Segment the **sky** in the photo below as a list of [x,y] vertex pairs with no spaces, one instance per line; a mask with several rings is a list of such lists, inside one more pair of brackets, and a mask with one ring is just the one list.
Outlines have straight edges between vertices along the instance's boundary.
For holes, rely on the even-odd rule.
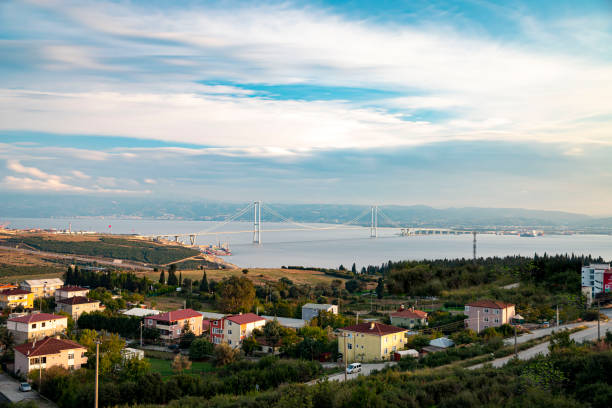
[[612,35],[612,1],[321,1],[105,1],[0,1],[0,192],[133,196],[149,200],[160,198],[271,202],[429,205],[437,207],[514,207],[571,211],[595,215],[612,215]]

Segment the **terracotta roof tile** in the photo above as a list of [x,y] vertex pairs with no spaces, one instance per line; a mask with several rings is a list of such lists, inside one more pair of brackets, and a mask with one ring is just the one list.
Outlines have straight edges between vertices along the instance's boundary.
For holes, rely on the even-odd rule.
[[60,303],[72,305],[80,304],[99,303],[99,301],[97,300],[90,299],[86,297],[80,296],[75,296],[73,297],[59,300],[56,302]]
[[73,292],[84,291],[88,291],[89,289],[78,286],[63,286],[56,290],[67,292]]
[[0,292],[3,295],[11,296],[12,295],[31,294],[31,292],[26,290],[18,289],[5,289]]
[[13,322],[28,323],[32,323],[44,321],[63,319],[67,319],[67,317],[65,316],[58,315],[46,313],[38,313],[36,314],[31,314],[23,316],[12,318],[7,321]]
[[485,300],[480,300],[466,304],[466,306],[475,307],[482,307],[494,309],[504,309],[508,307],[515,306],[514,304],[498,301],[489,300],[483,299]]
[[34,342],[22,344],[14,347],[14,350],[26,356],[41,356],[53,354],[58,354],[61,350],[81,349],[86,350],[86,348],[78,343],[70,340],[58,339],[51,337],[45,337],[44,339]]
[[427,318],[428,314],[426,312],[418,310],[405,309],[405,310],[395,312],[390,314],[391,317],[399,317],[417,319],[423,319]]
[[381,336],[396,333],[407,331],[406,329],[390,325],[380,323],[372,322],[366,322],[355,325],[342,328],[338,329],[340,330],[363,333],[374,334]]
[[261,316],[259,316],[253,313],[244,313],[246,314],[242,314],[230,316],[226,316],[225,319],[228,320],[232,321],[232,322],[240,325],[245,324],[251,323],[263,320],[265,320],[266,319]]

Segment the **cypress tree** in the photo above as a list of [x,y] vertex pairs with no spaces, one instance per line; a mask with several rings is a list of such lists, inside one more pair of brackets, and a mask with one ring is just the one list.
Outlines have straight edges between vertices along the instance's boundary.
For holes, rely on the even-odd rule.
[[162,269],[160,273],[159,282],[161,284],[165,284],[165,271]]
[[209,287],[207,279],[206,271],[204,271],[203,274],[202,281],[201,279],[199,290],[202,292],[207,292],[209,291]]

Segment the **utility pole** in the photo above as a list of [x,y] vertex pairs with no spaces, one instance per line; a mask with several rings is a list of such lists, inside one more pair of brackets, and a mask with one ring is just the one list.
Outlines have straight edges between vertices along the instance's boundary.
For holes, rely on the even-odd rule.
[[39,357],[39,387],[38,391],[41,396],[42,394],[42,357]]
[[600,299],[598,299],[598,318],[597,323],[598,321],[597,331],[598,335],[597,338],[599,342],[600,338]]
[[558,329],[559,327],[559,308],[557,303],[556,310],[556,325]]
[[343,358],[344,362],[344,375],[345,383],[347,380],[347,349],[346,338],[347,333],[345,332],[343,332],[344,352]]
[[480,312],[478,309],[477,314],[477,335],[480,331]]
[[516,322],[514,325],[514,353],[516,358],[518,359],[518,355],[517,340],[517,331]]
[[98,408],[98,387],[99,379],[98,381],[99,361],[99,343],[97,340],[96,345],[96,363],[95,384],[95,403],[94,408]]
[[143,323],[141,320],[140,325],[140,346],[142,349],[143,345]]

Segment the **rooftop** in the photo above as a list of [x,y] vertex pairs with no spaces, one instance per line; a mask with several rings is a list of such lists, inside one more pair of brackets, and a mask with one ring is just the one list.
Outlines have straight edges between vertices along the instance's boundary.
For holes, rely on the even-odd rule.
[[475,307],[481,307],[495,309],[506,309],[504,308],[515,306],[514,304],[498,301],[489,300],[483,299],[485,300],[480,300],[466,304],[466,306]]
[[34,286],[42,286],[46,285],[50,286],[61,285],[63,286],[64,282],[61,279],[57,278],[52,278],[50,279],[45,279],[29,280],[25,280],[24,283],[31,287]]
[[408,331],[406,329],[390,325],[380,323],[372,322],[367,322],[338,329],[341,330],[362,333],[374,334],[380,336]]
[[265,318],[261,316],[259,316],[253,313],[245,313],[247,314],[243,314],[228,316],[224,318],[233,322],[240,325],[245,324],[251,323],[263,320],[265,320]]
[[69,298],[56,301],[60,303],[72,305],[80,304],[99,303],[101,303],[97,300],[89,299],[89,298],[81,296],[77,296]]
[[53,354],[57,354],[63,350],[70,350],[79,348],[85,350],[86,348],[78,343],[70,340],[58,339],[51,337],[47,337],[41,340],[29,343],[22,344],[14,347],[14,350],[26,356],[41,356]]
[[122,314],[129,316],[133,316],[142,317],[153,315],[157,315],[162,313],[161,311],[153,309],[140,308],[136,307],[122,312]]
[[336,305],[328,304],[323,304],[307,303],[302,306],[302,308],[318,309],[323,310],[327,310]]
[[0,291],[0,294],[9,296],[14,295],[20,295],[31,294],[31,292],[29,291],[24,290],[20,289],[6,289]]
[[170,322],[182,320],[197,317],[202,317],[202,314],[192,309],[181,309],[179,310],[167,312],[152,316],[147,316],[146,319],[150,319],[158,321],[165,321]]
[[422,319],[427,318],[428,314],[426,312],[419,310],[410,309],[406,309],[404,310],[400,310],[396,312],[390,314],[391,317],[399,317],[417,319]]
[[38,313],[36,314],[31,314],[23,316],[12,318],[8,320],[12,322],[29,323],[34,323],[44,321],[64,319],[68,318],[65,316],[58,315],[46,313]]

